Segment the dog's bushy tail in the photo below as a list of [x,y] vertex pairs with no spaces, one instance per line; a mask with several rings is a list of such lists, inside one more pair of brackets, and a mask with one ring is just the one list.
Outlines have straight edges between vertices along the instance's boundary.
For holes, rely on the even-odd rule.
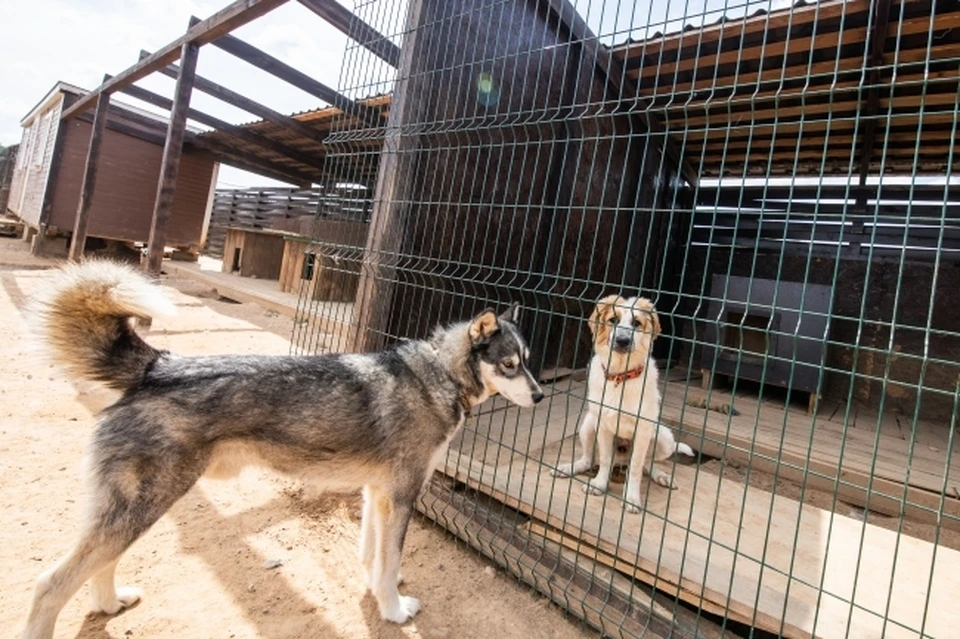
[[55,274],[49,288],[35,299],[32,309],[39,335],[52,352],[53,357],[73,374],[97,381],[119,390],[125,390],[139,383],[148,368],[162,353],[143,341],[133,329],[131,318],[145,318],[173,314],[174,306],[159,287],[131,267],[104,260],[91,260],[83,263],[66,265]]

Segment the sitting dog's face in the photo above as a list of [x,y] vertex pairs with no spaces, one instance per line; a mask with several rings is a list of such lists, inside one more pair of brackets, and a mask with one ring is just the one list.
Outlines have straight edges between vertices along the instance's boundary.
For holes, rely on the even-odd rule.
[[530,407],[544,398],[541,388],[528,369],[529,348],[516,325],[520,306],[515,304],[499,317],[491,310],[484,311],[473,320],[470,327],[470,337],[473,343],[474,352],[478,354],[480,374],[489,395],[500,394],[508,400],[522,407]]
[[589,320],[589,325],[594,337],[594,346],[596,351],[601,354],[610,352],[622,355],[640,355],[630,360],[645,359],[649,354],[653,341],[661,332],[659,320],[654,305],[649,299],[636,297],[626,298],[616,295],[611,295],[600,299]]

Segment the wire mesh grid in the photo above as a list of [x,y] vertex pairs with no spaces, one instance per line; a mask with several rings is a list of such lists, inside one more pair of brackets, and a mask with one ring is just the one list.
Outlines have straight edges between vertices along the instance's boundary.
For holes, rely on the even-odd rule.
[[[344,57],[339,92],[390,113],[383,127],[341,115],[329,131],[328,169],[341,195],[333,210],[322,201],[302,272],[294,349],[299,352],[371,350],[515,300],[523,303],[522,323],[547,399],[532,410],[494,399],[475,409],[419,504],[422,512],[590,625],[618,636],[949,637],[960,620],[952,596],[960,586],[960,445],[955,438],[960,380],[960,318],[951,296],[960,285],[960,194],[955,148],[960,82],[960,5],[940,0],[826,0],[814,3],[515,0],[356,2],[354,15],[401,48],[396,69],[376,56],[370,42],[350,43]],[[654,302],[663,333],[652,343],[658,391],[653,419],[627,411],[612,381],[587,384],[595,345],[588,321],[602,295],[644,295]],[[602,494],[585,494],[593,473],[555,477],[551,470],[580,456],[579,423],[601,410],[617,412],[627,434],[664,426],[696,452],[660,464],[678,485],[674,491],[644,477],[639,513],[630,512],[622,464]],[[346,199],[358,215],[342,224]]]

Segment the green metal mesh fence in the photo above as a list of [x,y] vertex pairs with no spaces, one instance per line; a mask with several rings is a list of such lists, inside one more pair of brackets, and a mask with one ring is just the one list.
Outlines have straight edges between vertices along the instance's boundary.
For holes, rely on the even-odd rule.
[[[345,53],[339,91],[390,114],[382,129],[343,115],[330,132],[329,168],[344,199],[333,213],[321,205],[300,283],[300,313],[294,337],[297,352],[369,350],[405,337],[424,337],[433,325],[520,300],[533,362],[549,397],[532,410],[493,400],[475,410],[419,505],[422,512],[587,623],[620,636],[951,637],[960,625],[954,596],[960,586],[960,444],[955,439],[960,379],[960,315],[953,297],[960,288],[960,185],[956,147],[960,77],[960,5],[942,0],[861,0],[784,3],[721,1],[411,0],[356,3],[354,14],[402,48],[396,69],[356,42]],[[663,333],[653,345],[661,396],[655,419],[698,453],[660,464],[679,486],[673,491],[644,478],[641,512],[628,512],[621,467],[603,495],[584,494],[590,474],[554,478],[550,470],[579,456],[578,423],[600,404],[642,421],[586,382],[594,343],[586,320],[606,294],[645,295],[655,303]],[[348,199],[358,215],[342,218]]]

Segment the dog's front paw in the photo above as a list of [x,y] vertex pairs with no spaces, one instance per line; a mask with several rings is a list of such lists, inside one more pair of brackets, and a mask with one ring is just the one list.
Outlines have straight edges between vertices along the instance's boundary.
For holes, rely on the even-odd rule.
[[568,466],[564,467],[556,467],[549,472],[552,477],[568,477],[572,475],[571,468]]
[[98,602],[94,604],[92,612],[97,614],[114,615],[118,614],[122,610],[132,606],[139,602],[142,598],[142,592],[139,588],[131,587],[121,587],[116,589],[116,597],[113,601],[105,602]]
[[584,485],[584,492],[589,495],[601,495],[605,493],[607,489],[607,484],[602,482],[596,482],[595,480],[589,482]]
[[632,487],[632,489],[628,489],[624,498],[626,511],[631,514],[635,514],[640,513],[643,509],[643,500],[640,491],[637,487]]
[[397,600],[397,604],[389,610],[382,611],[381,615],[384,620],[399,624],[403,624],[417,614],[420,609],[420,602],[416,598],[403,596],[399,596]]
[[658,485],[675,491],[678,487],[674,480],[672,475],[665,472],[659,469],[654,469],[651,473],[652,478]]

